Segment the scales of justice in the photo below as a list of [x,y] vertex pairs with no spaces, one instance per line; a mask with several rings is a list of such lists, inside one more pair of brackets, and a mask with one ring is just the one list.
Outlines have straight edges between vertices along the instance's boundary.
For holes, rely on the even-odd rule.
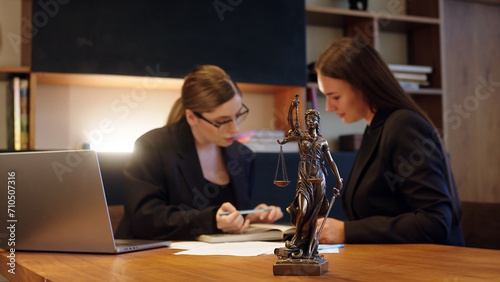
[[[298,110],[299,100],[298,92],[289,107],[288,122],[291,128],[283,140],[276,140],[280,145],[280,150],[274,183],[281,188],[289,184],[282,147],[286,142],[297,141],[299,149],[300,159],[298,167],[298,177],[295,198],[286,210],[291,215],[291,222],[296,228],[293,238],[285,242],[285,247],[276,248],[274,252],[278,259],[273,267],[273,275],[291,275],[318,276],[328,272],[328,262],[318,252],[319,238],[336,197],[340,195],[342,187],[342,181],[336,164],[333,159],[327,142],[321,135],[319,130],[320,120],[320,115],[318,111],[313,109],[308,109],[305,114],[306,131],[300,129]],[[326,193],[326,181],[327,169],[325,165],[325,161],[337,179],[337,187],[333,187],[333,197],[329,203]],[[322,217],[321,225],[318,229],[318,220]],[[281,176],[279,172],[281,166]]]

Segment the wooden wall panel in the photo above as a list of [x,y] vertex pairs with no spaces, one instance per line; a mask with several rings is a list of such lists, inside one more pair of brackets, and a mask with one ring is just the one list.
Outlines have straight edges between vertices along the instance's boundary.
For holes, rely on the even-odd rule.
[[500,28],[500,6],[483,2],[471,2],[447,0],[443,0],[442,19],[442,46],[444,77],[444,96],[443,105],[445,136],[447,148],[450,153],[452,166],[462,200],[488,202],[500,202]]

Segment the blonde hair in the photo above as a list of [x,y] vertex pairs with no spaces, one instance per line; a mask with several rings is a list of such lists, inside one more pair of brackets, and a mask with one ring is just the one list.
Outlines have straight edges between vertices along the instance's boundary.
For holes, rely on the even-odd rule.
[[224,70],[217,66],[213,65],[201,65],[192,70],[185,78],[181,93],[181,97],[177,99],[172,107],[166,123],[169,124],[176,123],[185,117],[185,110],[188,109],[198,113],[209,112],[232,98],[237,94],[241,96],[241,93],[236,84],[232,81],[230,77]]

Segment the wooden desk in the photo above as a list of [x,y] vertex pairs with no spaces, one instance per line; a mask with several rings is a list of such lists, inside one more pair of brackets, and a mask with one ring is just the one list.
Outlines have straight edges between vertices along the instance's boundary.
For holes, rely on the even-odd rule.
[[179,250],[166,248],[118,255],[16,252],[16,275],[7,273],[8,252],[0,252],[0,273],[12,281],[93,281],[97,280],[108,281],[154,281],[163,280],[176,281],[180,280],[211,281],[285,280],[290,281],[324,279],[322,280],[343,279],[354,281],[409,281],[421,281],[425,280],[440,281],[500,281],[500,251],[435,245],[347,245],[337,254],[324,254],[329,263],[329,271],[321,277],[291,277],[273,276],[273,265],[277,259],[273,254],[253,257],[172,255]]

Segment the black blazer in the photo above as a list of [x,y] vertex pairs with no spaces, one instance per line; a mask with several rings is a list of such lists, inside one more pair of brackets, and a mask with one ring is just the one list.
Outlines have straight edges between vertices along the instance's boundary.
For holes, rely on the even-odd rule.
[[[371,125],[366,128],[361,145],[347,184],[342,195],[344,211],[348,220],[345,224],[345,238],[347,243],[437,243],[464,246],[464,241],[459,219],[453,222],[451,198],[448,187],[446,163],[440,142],[433,127],[422,117],[411,110],[380,111],[376,113]],[[450,185],[455,185],[454,180]]]
[[[220,186],[208,184],[204,177],[189,124],[185,119],[180,122],[147,132],[136,141],[133,154],[124,171],[124,195],[125,215],[117,230],[116,238],[175,239],[192,239],[201,234],[221,232],[216,228],[215,213],[222,203],[212,201],[220,192]],[[234,198],[230,201],[239,209],[248,209],[250,204],[250,196],[253,178],[253,162],[255,155],[250,149],[235,141],[232,145],[223,149],[227,168],[230,175],[230,186],[226,189],[232,189]]]

